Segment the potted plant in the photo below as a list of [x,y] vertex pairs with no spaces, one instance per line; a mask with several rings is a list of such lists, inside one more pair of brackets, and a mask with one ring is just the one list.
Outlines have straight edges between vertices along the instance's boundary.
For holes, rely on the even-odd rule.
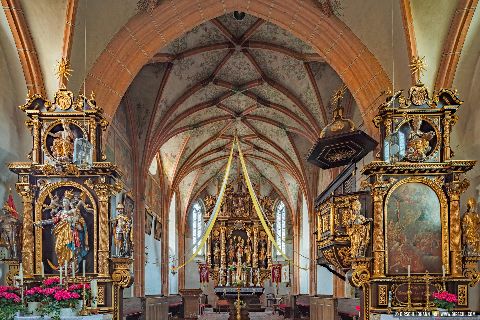
[[6,286],[0,286],[0,319],[10,320],[14,318],[15,314],[19,311],[23,310],[23,306],[21,303],[21,299],[19,295],[19,289],[14,287]]
[[72,284],[68,287],[68,291],[77,293],[80,297],[77,301],[76,310],[79,311],[83,308],[83,295],[85,291],[85,301],[90,301],[91,297],[91,289],[89,284],[79,283],[76,284]]
[[39,314],[38,310],[44,298],[43,288],[36,286],[38,287],[33,287],[25,291],[25,296],[27,303],[27,309],[28,313],[33,315],[35,316],[39,315]]
[[450,293],[446,291],[437,291],[439,292],[434,292],[433,295],[434,300],[433,301],[436,306],[440,311],[445,310],[451,311],[454,308],[457,301],[457,296],[454,294]]

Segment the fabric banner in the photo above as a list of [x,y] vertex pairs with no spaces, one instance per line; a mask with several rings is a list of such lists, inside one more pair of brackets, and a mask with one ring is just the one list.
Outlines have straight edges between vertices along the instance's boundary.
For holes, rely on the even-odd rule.
[[290,279],[289,274],[290,276],[289,269],[289,265],[283,265],[282,267],[281,282],[285,283],[289,283],[290,281]]
[[282,265],[280,264],[274,264],[272,265],[271,274],[271,280],[273,283],[277,283],[277,284],[281,282],[281,277]]
[[201,283],[208,283],[209,281],[209,270],[207,264],[199,264],[200,284]]
[[220,192],[213,210],[212,216],[210,222],[205,231],[200,241],[196,247],[195,251],[189,259],[178,267],[171,267],[171,271],[177,271],[181,268],[185,267],[188,263],[192,262],[204,246],[212,230],[219,213],[223,199],[230,172],[233,156],[233,152],[235,144],[233,142],[230,152],[225,173]]

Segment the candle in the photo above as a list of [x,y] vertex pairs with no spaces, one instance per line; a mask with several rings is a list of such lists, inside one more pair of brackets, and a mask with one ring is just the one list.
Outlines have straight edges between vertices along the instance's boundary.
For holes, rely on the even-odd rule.
[[73,278],[75,278],[75,264],[73,260],[71,263],[72,277]]
[[410,265],[408,265],[408,277],[410,277]]
[[97,308],[98,289],[97,281],[96,279],[92,279],[90,283],[92,295],[92,301],[91,305],[93,309]]
[[67,261],[65,261],[64,266],[65,280],[68,276],[68,271],[67,267],[68,269]]
[[23,268],[23,264],[21,263],[20,262],[19,269],[20,284],[23,288],[24,279]]
[[445,265],[442,265],[442,276],[445,277]]
[[82,263],[82,269],[83,267],[82,275],[84,279],[85,277],[85,273],[86,263],[85,265],[86,261],[87,260],[83,260]]
[[59,269],[59,284],[62,285],[62,281],[63,277],[62,272],[62,267],[60,264]]
[[41,275],[42,279],[45,277],[44,264],[43,260],[41,263]]

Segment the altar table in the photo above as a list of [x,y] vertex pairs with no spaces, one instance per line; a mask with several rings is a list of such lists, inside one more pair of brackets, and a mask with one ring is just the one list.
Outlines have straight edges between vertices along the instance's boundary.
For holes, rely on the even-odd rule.
[[[114,317],[110,314],[101,314],[99,315],[79,316],[77,316],[61,317],[61,320],[110,320]],[[51,318],[47,316],[15,316],[14,320],[51,320]]]

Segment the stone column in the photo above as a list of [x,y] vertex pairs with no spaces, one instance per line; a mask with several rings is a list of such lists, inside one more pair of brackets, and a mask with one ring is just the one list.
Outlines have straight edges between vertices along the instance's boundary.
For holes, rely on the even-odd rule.
[[[22,242],[23,240],[22,255],[22,262],[24,273],[27,275],[34,275],[34,242],[33,209],[34,192],[33,192],[32,187],[28,182],[28,177],[24,175],[23,179],[26,180],[26,183],[17,183],[16,188],[19,195],[21,196],[23,205],[23,235]],[[42,250],[39,247],[38,250]]]

